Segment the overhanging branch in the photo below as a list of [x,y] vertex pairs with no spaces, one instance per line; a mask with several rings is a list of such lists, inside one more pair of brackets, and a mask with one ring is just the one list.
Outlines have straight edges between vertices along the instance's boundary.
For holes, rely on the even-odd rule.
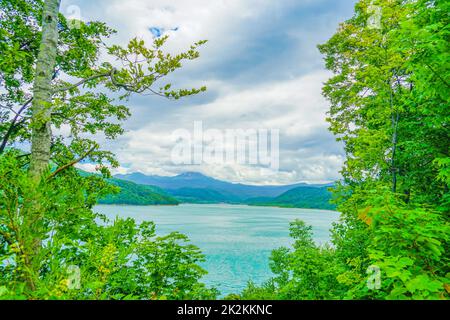
[[76,164],[80,162],[90,155],[97,147],[95,146],[90,149],[90,150],[80,157],[61,167],[54,171],[48,178],[48,180],[52,179],[54,177],[59,173]]
[[84,84],[89,81],[104,77],[108,77],[112,76],[113,70],[110,71],[106,73],[97,74],[82,80],[74,84],[67,87],[61,88],[57,88],[55,91],[54,89],[54,93],[57,93],[71,90],[76,88]]

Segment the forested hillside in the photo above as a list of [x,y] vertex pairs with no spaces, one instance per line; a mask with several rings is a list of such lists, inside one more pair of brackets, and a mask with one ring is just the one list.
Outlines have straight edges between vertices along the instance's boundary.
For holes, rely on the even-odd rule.
[[132,205],[175,205],[179,204],[179,201],[171,196],[161,189],[156,187],[144,185],[139,185],[132,182],[115,179],[109,179],[108,182],[119,189],[98,200],[98,204],[109,204]]
[[[288,185],[248,185],[223,181],[209,177],[197,172],[187,172],[173,177],[151,176],[145,175],[141,173],[135,173],[123,175],[115,175],[116,178],[134,182],[140,184],[160,187],[181,202],[188,203],[215,203],[246,204],[266,206],[294,207],[303,208],[332,209],[336,207],[329,202],[331,199],[331,194],[326,190],[334,184],[327,184],[323,185],[300,183]],[[295,189],[296,191],[288,192]]]
[[258,198],[248,199],[247,203],[251,205],[262,206],[273,206],[291,208],[300,208],[323,209],[333,210],[337,208],[330,202],[332,198],[331,192],[328,191],[329,187],[298,187],[288,191],[277,197],[273,198]]
[[309,185],[305,183],[301,183],[288,185],[250,185],[219,180],[205,175],[198,172],[187,172],[174,176],[163,176],[147,175],[140,173],[134,173],[122,175],[118,174],[115,178],[134,182],[140,184],[150,185],[159,187],[165,190],[171,190],[175,192],[180,189],[189,188],[187,189],[208,190],[215,191],[231,199],[243,200],[254,197],[276,197],[289,190],[301,186],[321,186],[319,185]]
[[221,192],[213,189],[203,188],[183,188],[172,190],[166,191],[180,201],[186,203],[240,203],[242,202],[241,198],[223,191]]

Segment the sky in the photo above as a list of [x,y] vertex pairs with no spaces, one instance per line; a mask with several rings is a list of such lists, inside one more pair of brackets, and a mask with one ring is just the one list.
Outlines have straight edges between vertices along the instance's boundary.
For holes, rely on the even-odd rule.
[[[169,78],[175,88],[187,88],[207,86],[208,92],[176,101],[154,96],[134,96],[126,103],[133,115],[124,123],[125,134],[115,141],[101,140],[103,147],[114,152],[122,165],[113,172],[118,173],[138,172],[169,176],[189,171],[200,172],[218,179],[249,184],[287,184],[299,182],[322,183],[334,181],[340,178],[339,172],[344,162],[343,148],[329,131],[325,117],[330,104],[320,95],[323,84],[331,75],[324,67],[323,58],[316,47],[331,37],[340,23],[351,17],[355,0],[178,0],[168,1],[158,0],[63,0],[61,12],[67,16],[79,18],[85,21],[101,20],[119,32],[110,39],[112,43],[124,44],[135,36],[150,43],[155,36],[168,35],[167,51],[174,53],[180,52],[199,40],[209,40],[200,50],[200,58],[186,63]],[[194,132],[194,122],[201,122],[204,130],[213,129],[222,132],[231,129],[279,130],[279,166],[275,170],[261,164],[240,163],[203,163],[190,165],[175,163],[171,155],[174,145],[174,131],[181,129]],[[93,164],[85,163],[80,166],[88,171],[93,168]]]

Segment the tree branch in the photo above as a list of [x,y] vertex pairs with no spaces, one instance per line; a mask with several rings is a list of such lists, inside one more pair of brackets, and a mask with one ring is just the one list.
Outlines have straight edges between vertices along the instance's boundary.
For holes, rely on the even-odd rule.
[[91,154],[97,147],[95,146],[90,149],[90,150],[80,157],[61,167],[54,171],[48,178],[48,180],[52,179],[54,177],[59,173],[64,170],[78,163],[83,160]]
[[17,121],[21,114],[28,106],[33,100],[33,98],[30,98],[15,114],[15,116],[11,122],[10,126],[9,126],[8,130],[2,140],[2,142],[0,146],[0,154],[3,153],[6,146],[11,135],[14,131],[17,126]]
[[59,88],[53,91],[53,93],[57,93],[71,90],[76,88],[84,84],[89,81],[104,77],[112,76],[113,70],[109,71],[110,72],[94,75],[92,76],[82,80],[77,83],[74,84],[67,87],[61,88]]
[[424,64],[431,70],[433,74],[439,78],[447,87],[450,87],[450,85],[439,73],[435,71],[433,67],[427,63]]

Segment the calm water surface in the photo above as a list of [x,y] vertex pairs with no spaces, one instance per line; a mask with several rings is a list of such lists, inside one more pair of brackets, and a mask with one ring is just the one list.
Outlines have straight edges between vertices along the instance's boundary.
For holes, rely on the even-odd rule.
[[332,211],[304,209],[291,209],[267,207],[256,207],[240,205],[196,205],[184,204],[177,206],[124,206],[100,205],[95,208],[97,212],[105,214],[110,218],[121,217],[133,217],[137,222],[152,221],[156,223],[156,231],[160,236],[174,231],[178,231],[188,236],[194,244],[198,246],[206,256],[206,262],[201,265],[210,273],[202,280],[208,285],[216,287],[223,295],[240,292],[249,280],[259,284],[269,279],[272,275],[268,266],[268,259],[272,250],[281,246],[289,246],[292,242],[289,236],[289,222],[300,219],[313,226],[314,240],[318,243],[328,242],[330,235],[329,230],[333,222],[338,221],[339,213]]

